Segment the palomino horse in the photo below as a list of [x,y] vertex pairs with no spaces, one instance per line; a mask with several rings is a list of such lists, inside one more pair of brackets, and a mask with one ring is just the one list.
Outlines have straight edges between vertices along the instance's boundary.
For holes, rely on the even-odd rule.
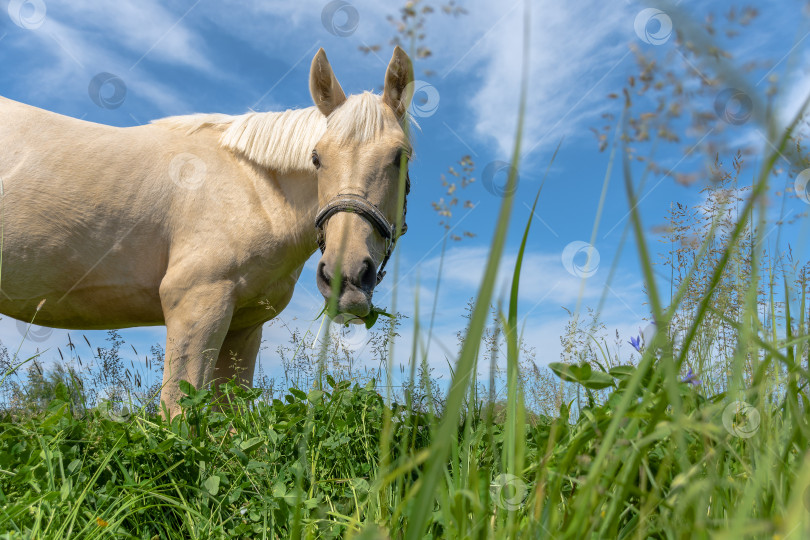
[[168,334],[161,400],[172,416],[179,412],[179,380],[187,380],[197,387],[234,377],[243,385],[251,386],[263,325],[287,306],[303,265],[320,244],[323,251],[315,279],[324,297],[331,297],[332,277],[339,268],[337,311],[362,317],[369,313],[372,293],[398,234],[393,223],[404,221],[399,172],[411,150],[406,127],[414,74],[409,57],[397,46],[387,69],[382,96],[368,92],[345,97],[322,48],[312,60],[309,85],[315,107],[276,113],[250,113],[239,116],[197,115],[166,118],[141,127],[118,128],[81,121],[0,98],[0,213],[3,237],[0,312],[13,317],[42,325],[70,329],[104,329],[165,324]]

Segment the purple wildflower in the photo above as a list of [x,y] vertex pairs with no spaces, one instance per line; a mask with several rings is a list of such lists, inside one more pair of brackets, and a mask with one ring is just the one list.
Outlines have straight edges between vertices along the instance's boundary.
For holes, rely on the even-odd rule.
[[693,385],[694,386],[699,386],[700,382],[696,375],[695,375],[690,367],[687,374],[681,381],[681,382]]
[[631,344],[631,346],[639,352],[643,352],[641,350],[642,346],[641,341],[641,336],[635,338],[631,336],[629,343]]

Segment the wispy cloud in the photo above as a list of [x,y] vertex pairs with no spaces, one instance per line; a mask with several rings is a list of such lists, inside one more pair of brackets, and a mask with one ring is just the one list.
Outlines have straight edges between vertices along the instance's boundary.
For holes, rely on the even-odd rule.
[[[530,24],[531,30],[529,88],[525,132],[524,149],[553,146],[562,135],[580,132],[587,122],[597,123],[608,86],[603,84],[605,76],[626,60],[627,44],[633,37],[633,13],[625,6],[605,2],[565,3],[544,0],[532,3]],[[509,156],[514,142],[523,55],[523,33],[524,15],[521,1],[516,8],[510,3],[477,2],[469,8],[470,14],[457,24],[465,30],[453,32],[452,38],[460,41],[453,49],[456,55],[468,49],[455,71],[466,76],[473,75],[478,79],[470,88],[468,105],[476,134],[482,141],[493,142],[501,156]],[[496,24],[496,31],[489,31]]]
[[79,0],[62,4],[49,4],[46,18],[40,27],[29,30],[14,28],[3,44],[7,51],[11,48],[17,58],[24,58],[27,69],[20,73],[18,84],[22,84],[31,98],[38,96],[69,100],[79,96],[86,96],[86,89],[92,77],[99,72],[111,72],[118,76],[142,98],[159,110],[176,113],[186,108],[182,88],[164,81],[149,68],[155,63],[178,66],[213,76],[218,70],[207,58],[204,39],[182,22],[183,12],[172,12],[153,0],[138,2],[129,0],[108,4]]
[[65,40],[79,60],[87,64],[97,63],[109,55],[115,58],[117,64],[126,64],[130,67],[148,54],[149,60],[187,66],[204,71],[213,71],[213,66],[207,58],[203,38],[180,19],[189,8],[170,11],[154,0],[125,0],[108,4],[83,0],[78,0],[49,8],[47,21],[39,31],[57,35]]

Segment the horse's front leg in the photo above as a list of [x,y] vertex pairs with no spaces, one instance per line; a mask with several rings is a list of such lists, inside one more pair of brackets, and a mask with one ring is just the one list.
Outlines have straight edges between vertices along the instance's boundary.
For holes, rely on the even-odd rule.
[[[229,329],[221,346],[213,377],[213,383],[217,388],[217,396],[225,403],[230,397],[219,394],[218,386],[231,379],[235,379],[236,383],[245,388],[252,388],[255,365],[261,341],[262,329],[262,323],[250,327],[239,329]],[[225,409],[224,403],[221,409]]]
[[182,279],[180,283],[165,278],[159,291],[167,329],[167,342],[161,399],[172,417],[180,412],[178,401],[183,395],[178,386],[179,380],[186,380],[199,389],[211,382],[219,352],[228,330],[234,309],[234,287],[232,282],[226,280],[210,283],[189,284],[189,278]]

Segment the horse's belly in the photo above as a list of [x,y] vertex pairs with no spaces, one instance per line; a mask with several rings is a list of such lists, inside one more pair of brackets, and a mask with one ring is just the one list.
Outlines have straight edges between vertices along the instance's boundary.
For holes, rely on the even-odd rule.
[[[139,326],[147,326],[160,325],[164,323],[159,297],[149,291],[115,289],[111,290],[96,287],[71,291],[67,294],[60,291],[45,294],[29,299],[9,299],[4,296],[0,302],[0,313],[24,321],[34,320],[37,325],[71,329],[112,329]],[[37,312],[37,306],[44,300],[41,309]]]
[[[0,313],[22,320],[31,320],[35,312],[37,324],[62,328],[77,328],[98,329],[163,324],[163,318],[159,294],[160,280],[165,272],[166,256],[157,239],[146,249],[147,241],[139,231],[134,231],[128,236],[112,227],[107,235],[97,234],[76,235],[64,230],[12,226],[16,220],[10,218],[5,230],[0,279]],[[44,303],[37,313],[36,308],[44,299]]]
[[48,113],[0,98],[0,148],[0,217],[3,243],[0,264],[0,313],[30,321],[42,299],[45,303],[35,317],[38,324],[67,328],[108,328],[161,324],[163,319],[158,290],[167,267],[168,251],[166,220],[168,212],[168,184],[155,172],[161,169],[155,148],[161,144],[134,131],[90,124]]

